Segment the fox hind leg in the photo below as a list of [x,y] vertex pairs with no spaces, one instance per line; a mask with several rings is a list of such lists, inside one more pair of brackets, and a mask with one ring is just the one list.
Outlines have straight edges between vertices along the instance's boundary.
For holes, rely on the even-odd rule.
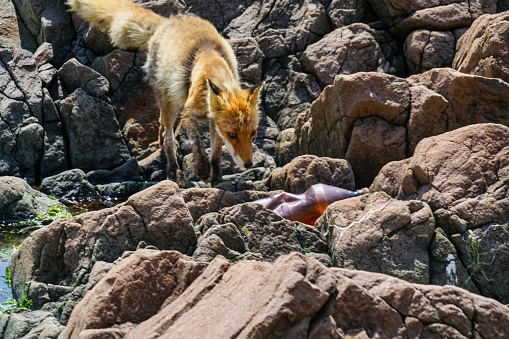
[[166,172],[167,179],[171,180],[177,183],[180,187],[184,187],[185,183],[183,174],[180,168],[177,160],[175,138],[173,127],[179,113],[170,100],[165,100],[159,97],[158,102],[160,110],[160,122],[159,139],[162,150],[163,149],[167,159]]

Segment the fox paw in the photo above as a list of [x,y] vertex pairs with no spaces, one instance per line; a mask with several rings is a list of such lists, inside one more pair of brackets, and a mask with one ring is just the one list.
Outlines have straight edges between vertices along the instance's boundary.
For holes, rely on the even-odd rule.
[[178,184],[180,188],[184,188],[185,186],[185,181],[184,176],[181,170],[179,169],[174,173],[168,173],[167,178],[169,180],[173,181]]
[[211,166],[209,161],[206,156],[204,157],[199,157],[195,158],[195,165],[194,167],[196,175],[204,182],[206,183],[209,181],[211,173]]
[[214,187],[223,182],[224,182],[223,178],[221,177],[216,177],[212,176],[211,183],[211,187]]

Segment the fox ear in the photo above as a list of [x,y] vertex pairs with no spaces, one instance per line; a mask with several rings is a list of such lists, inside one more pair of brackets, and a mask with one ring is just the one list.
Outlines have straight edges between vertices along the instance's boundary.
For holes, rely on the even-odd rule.
[[253,86],[247,90],[250,92],[250,96],[249,100],[251,105],[256,105],[258,102],[259,97],[259,93],[265,82],[261,82],[260,84]]
[[208,78],[208,83],[210,88],[215,95],[217,96],[222,92],[221,88],[220,88],[216,85],[209,79]]

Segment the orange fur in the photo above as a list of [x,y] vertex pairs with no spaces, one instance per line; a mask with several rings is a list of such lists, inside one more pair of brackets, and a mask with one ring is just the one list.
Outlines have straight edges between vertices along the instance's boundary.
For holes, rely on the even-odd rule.
[[[195,170],[202,180],[207,181],[212,173],[212,184],[221,181],[220,165],[222,140],[235,161],[241,168],[252,166],[252,144],[259,124],[258,109],[258,98],[261,85],[251,91],[241,89],[237,67],[237,61],[231,46],[208,21],[192,15],[183,15],[166,18],[138,6],[127,0],[69,0],[67,4],[83,18],[108,33],[114,45],[123,48],[136,48],[149,53],[145,67],[150,83],[154,87],[161,113],[161,136],[164,140],[164,148],[168,161],[168,178],[176,180],[183,186],[183,178],[176,159],[173,126],[179,115],[192,143],[195,157]],[[212,170],[208,159],[203,159],[205,152],[197,127],[197,121],[210,121]]]

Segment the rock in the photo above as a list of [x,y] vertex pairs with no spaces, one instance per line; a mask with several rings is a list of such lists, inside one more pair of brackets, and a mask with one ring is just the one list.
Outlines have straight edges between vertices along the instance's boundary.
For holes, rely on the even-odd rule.
[[429,337],[453,337],[498,336],[507,334],[507,307],[497,302],[452,286],[440,286],[411,284],[395,278],[374,273],[341,269],[331,269],[339,280],[337,284],[338,292],[334,302],[329,303],[323,315],[331,314],[335,324],[347,333],[351,330],[360,328],[374,336],[403,337],[410,335]]
[[455,50],[455,39],[453,33],[449,32],[433,31],[429,31],[424,29],[420,29],[409,34],[405,41],[404,50],[406,56],[407,66],[411,74],[417,74],[434,68],[451,67],[453,61]]
[[87,173],[87,177],[88,181],[94,185],[126,181],[141,181],[140,170],[138,163],[134,157],[132,157],[125,163],[114,169],[110,171],[106,170],[99,170],[91,171]]
[[[219,254],[225,253],[232,259],[236,260],[240,259],[239,254],[252,253],[258,256],[260,260],[272,262],[280,256],[294,251],[303,252],[297,236],[297,233],[292,222],[281,217],[272,211],[265,209],[259,204],[246,203],[225,208],[212,216],[210,220],[197,221],[197,229],[202,234],[195,255],[200,255],[200,260],[209,261]],[[244,246],[238,245],[227,247],[231,245],[240,243],[242,238]],[[219,225],[211,230],[214,225]]]
[[506,82],[509,82],[509,61],[505,52],[505,47],[509,41],[509,12],[490,15],[484,15],[475,20],[465,34],[458,40],[457,47],[457,52],[454,57],[453,67],[461,72],[502,79]]
[[34,53],[34,57],[37,67],[41,67],[41,66],[46,64],[52,62],[52,61],[54,57],[53,48],[51,44],[47,42],[43,42]]
[[13,2],[23,22],[27,27],[30,32],[37,40],[38,45],[47,42],[51,43],[54,50],[55,64],[59,64],[63,62],[70,49],[73,40],[75,36],[74,28],[71,24],[71,17],[67,7],[64,2],[60,0],[51,2],[41,1],[14,0]]
[[353,173],[351,168],[347,161],[343,159],[334,159],[325,157],[321,158],[311,155],[304,155],[296,158],[282,168],[276,168],[270,175],[266,182],[270,190],[283,190],[287,192],[297,194],[304,193],[308,188],[314,184],[321,183],[351,190],[355,190],[355,182]]
[[430,283],[436,285],[452,285],[461,287],[473,293],[481,294],[462,263],[466,261],[461,261],[454,245],[450,242],[445,233],[440,227],[435,230],[435,235],[430,247],[431,269],[430,273],[431,277]]
[[371,11],[368,4],[365,0],[352,1],[338,0],[332,0],[327,10],[328,15],[334,28],[344,27],[354,23],[363,22],[365,23],[375,21],[375,15]]
[[[491,79],[478,76],[467,75],[447,68],[445,69],[434,69],[425,73],[409,77],[408,81],[412,86],[421,85],[444,97],[450,104],[444,112],[448,119],[447,128],[441,133],[465,126],[480,123],[485,123],[489,122],[507,124],[509,112],[507,108],[509,103],[509,85],[497,79]],[[439,106],[443,107],[445,106],[442,102]]]
[[[208,328],[207,335],[213,338],[236,336],[245,337],[256,335],[263,337],[270,336],[283,336],[294,328],[306,331],[311,317],[324,305],[333,289],[333,282],[325,267],[313,260],[295,253],[279,259],[273,264],[251,261],[243,261],[230,267],[221,256],[216,258],[186,292],[161,310],[157,315],[142,323],[127,335],[134,337],[145,337],[156,331],[162,335],[171,333],[172,337],[179,338],[199,336],[203,328]],[[197,326],[190,326],[193,318],[198,318],[204,320]],[[192,300],[196,308],[187,308],[187,300]],[[234,305],[250,305],[236,310]],[[290,315],[282,310],[289,310]],[[210,313],[211,308],[216,311]]]
[[[434,213],[437,225],[445,232],[454,246],[462,262],[481,293],[506,303],[509,298],[509,292],[500,281],[504,281],[507,268],[498,265],[505,265],[505,254],[499,247],[505,237],[506,229],[497,225],[505,225],[509,221],[507,195],[508,159],[509,146],[508,142],[509,128],[499,124],[478,124],[457,129],[437,136],[424,139],[418,145],[413,156],[409,161],[404,172],[399,189],[399,199],[418,199],[429,204]],[[491,279],[485,279],[488,274]]]
[[235,205],[260,199],[267,197],[269,194],[265,192],[253,191],[249,191],[231,192],[216,188],[190,188],[182,191],[182,195],[193,218],[196,221],[202,216],[209,213],[216,212],[226,207],[230,207]]
[[315,2],[307,0],[300,4],[289,1],[280,1],[272,0],[264,4],[258,3],[254,3],[250,6],[241,14],[233,19],[224,30],[226,36],[230,38],[257,37],[262,34],[271,29],[278,30],[278,34],[282,35],[291,53],[302,51],[310,44],[318,41],[320,37],[330,32],[330,26],[325,7],[319,2]]
[[[187,261],[174,252],[139,250],[122,261],[99,282],[73,312],[72,321],[61,337],[66,339],[71,334],[82,337],[111,335],[117,337],[147,338],[155,335],[176,338],[198,337],[207,330],[207,337],[216,338],[236,336],[334,338],[351,335],[402,338],[412,336],[487,337],[503,338],[509,334],[509,309],[498,302],[452,286],[439,286],[414,284],[383,274],[336,268],[327,268],[315,260],[296,253],[280,257],[273,264],[247,260],[232,265],[219,255],[204,269],[198,264]],[[133,297],[128,300],[139,300],[140,314],[132,314],[132,307],[117,307],[121,293]],[[149,266],[160,279],[155,279],[142,270]],[[110,305],[107,317],[96,318],[95,314],[103,314],[105,305]],[[156,298],[141,298],[146,295],[153,295],[154,290],[161,291]],[[148,318],[140,324],[132,319]],[[181,278],[185,268],[188,280]],[[166,286],[156,282],[167,281]],[[130,283],[135,276],[140,278]]]
[[333,83],[335,76],[341,74],[351,74],[359,72],[379,71],[383,72],[385,66],[388,72],[389,66],[385,65],[386,61],[383,53],[374,36],[375,31],[365,24],[358,23],[337,29],[323,37],[321,40],[307,47],[302,56],[302,64],[304,70],[314,75],[318,80],[322,88]]
[[18,21],[15,8],[13,2],[6,0],[2,0],[0,3],[0,16],[2,19],[2,24],[0,27],[0,47],[5,48],[21,48],[21,40],[20,31],[18,27]]
[[38,68],[39,76],[41,78],[43,85],[45,88],[49,88],[51,86],[57,75],[57,69],[53,67],[53,65],[46,63]]
[[262,67],[263,53],[259,47],[258,44],[254,38],[241,38],[239,39],[233,39],[229,41],[237,58],[241,79],[253,85],[258,85],[262,79]]
[[403,202],[391,198],[382,192],[378,192],[353,198],[341,200],[329,205],[323,215],[316,221],[315,225],[323,235],[327,232],[328,250],[331,257],[333,266],[384,273],[412,282],[426,284],[430,282],[428,249],[431,243],[435,228],[435,221],[431,210],[427,204],[416,200]]
[[[158,311],[165,304],[178,298],[202,272],[206,265],[194,262],[181,253],[174,251],[160,251],[141,249],[136,251],[118,264],[106,274],[74,309],[67,325],[60,338],[70,338],[79,333],[83,335],[91,330],[108,328],[129,322],[136,323],[145,321]],[[95,336],[100,335],[94,331]]]
[[367,0],[371,8],[384,22],[388,26],[391,33],[399,39],[402,40],[413,31],[420,29],[426,29],[432,31],[445,31],[469,26],[473,21],[483,14],[488,14],[495,13],[496,9],[496,1],[487,1],[476,3],[471,3],[467,1],[437,3],[426,1],[420,1],[408,2],[404,4],[394,0],[383,2],[378,2],[371,0]]
[[114,207],[98,211],[81,214],[68,219],[59,220],[32,233],[13,255],[11,260],[13,292],[16,298],[20,298],[25,286],[25,281],[38,282],[44,285],[50,291],[39,305],[44,307],[51,302],[60,307],[53,309],[60,321],[66,322],[66,315],[83,296],[86,291],[85,286],[89,281],[94,264],[99,261],[111,263],[118,259],[125,251],[134,251],[141,242],[151,245],[163,250],[176,250],[182,253],[192,254],[196,244],[196,237],[192,225],[192,219],[178,190],[178,185],[169,181],[164,181],[139,193],[133,195],[125,202]]
[[80,63],[79,61],[73,58],[67,61],[58,71],[58,75],[67,91],[70,93],[74,92],[76,89],[81,88],[89,95],[99,98],[104,98],[108,96],[110,88],[110,85],[107,79],[93,69]]
[[69,142],[70,163],[73,168],[77,168],[87,171],[99,169],[112,169],[121,165],[130,160],[130,155],[119,128],[112,106],[102,100],[89,95],[79,88],[64,100],[60,102],[60,111],[61,115]]
[[222,0],[212,3],[204,3],[203,1],[195,0],[186,0],[184,5],[182,2],[174,1],[181,6],[188,12],[195,14],[213,23],[216,28],[223,30],[230,21],[241,14],[246,8],[246,4],[239,0]]
[[[333,85],[326,88],[305,114],[301,114],[296,123],[296,132],[299,154],[313,154],[321,157],[344,158],[351,164],[355,177],[357,186],[368,186],[384,164],[391,161],[400,160],[404,157],[405,145],[401,143],[401,136],[409,113],[410,97],[408,86],[404,80],[392,76],[379,73],[358,73],[354,75],[339,75]],[[380,129],[384,133],[375,135],[376,139],[367,139],[366,129],[371,130],[376,127],[377,123],[381,124]],[[400,158],[394,158],[394,154],[399,154]],[[358,140],[359,144],[355,144],[352,140]],[[370,144],[366,149],[366,142]],[[357,152],[362,148],[362,153]],[[361,123],[366,120],[366,124]]]
[[85,173],[79,169],[72,169],[53,176],[47,177],[42,181],[40,190],[44,193],[58,197],[78,197],[82,198],[87,197],[95,197],[95,190],[92,184],[88,181]]
[[159,117],[160,113],[156,103],[152,88],[144,82],[145,73],[142,68],[146,60],[146,53],[134,53],[115,49],[110,53],[102,57],[96,58],[92,64],[91,67],[104,76],[110,82],[112,95],[111,98],[115,113],[132,153],[136,157],[140,159],[148,156],[147,151],[151,143],[158,141],[159,133]]
[[276,155],[275,159],[277,165],[281,167],[289,163],[293,159],[297,156],[298,149],[297,148],[297,141],[295,133],[295,128],[290,128],[282,131],[279,135],[276,142]]
[[52,338],[56,339],[65,327],[57,321],[50,312],[42,311],[27,311],[25,310],[3,315],[0,321],[0,335],[5,339],[28,338]]
[[373,181],[373,182],[369,188],[369,192],[375,192],[382,191],[393,198],[397,198],[400,188],[402,184],[403,177],[410,161],[410,158],[402,160],[390,162],[383,167]]
[[424,138],[439,134],[472,124],[491,122],[507,124],[509,113],[509,85],[503,81],[465,74],[446,68],[431,70],[421,74],[412,76],[405,80],[381,73],[360,73],[338,76],[333,85],[326,88],[306,113],[299,116],[295,126],[298,154],[312,154],[323,157],[344,158],[351,164],[358,186],[369,186],[381,168],[389,162],[401,160],[412,155],[418,142]]
[[23,180],[15,177],[2,176],[0,179],[0,220],[5,221],[24,220],[33,218],[42,213],[46,213],[50,208],[54,206],[55,202],[44,194],[34,189]]
[[158,183],[156,182],[127,181],[123,182],[115,182],[107,184],[99,184],[95,186],[96,191],[99,196],[106,198],[106,200],[112,200],[116,199],[125,200],[129,198],[130,196]]
[[313,101],[319,96],[321,90],[319,85],[311,74],[304,73],[296,57],[292,56],[288,56],[279,60],[273,59],[269,61],[271,63],[269,69],[265,71],[265,84],[263,88],[263,98],[262,102],[264,110],[269,117],[275,121],[280,128],[285,129],[293,127],[298,115],[305,112]]

